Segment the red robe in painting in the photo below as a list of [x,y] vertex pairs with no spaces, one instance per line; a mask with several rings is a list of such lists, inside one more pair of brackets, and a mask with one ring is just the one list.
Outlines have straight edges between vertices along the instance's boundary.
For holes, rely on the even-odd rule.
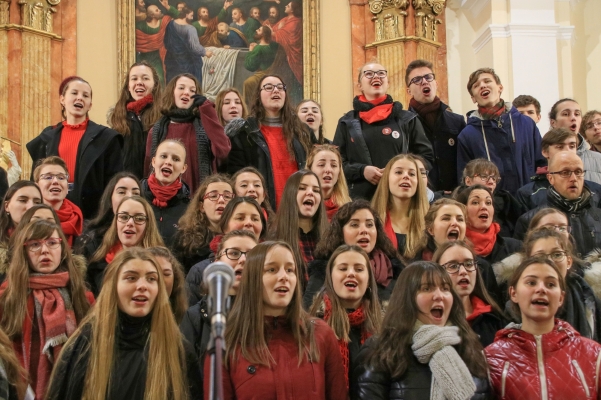
[[[164,45],[164,38],[166,30],[167,25],[171,20],[172,18],[168,16],[163,16],[160,27],[160,31],[156,34],[150,35],[141,31],[136,28],[136,51],[139,52],[145,53],[154,51],[159,50],[159,54],[162,61],[164,63],[166,53],[166,49]],[[163,69],[164,71],[164,64]]]
[[[284,48],[288,62],[296,78],[301,85],[303,84],[303,56],[302,52],[303,48],[303,26],[301,18],[291,15],[285,18],[284,18],[272,27],[273,33],[273,39]],[[285,22],[281,28],[280,27],[281,22]]]

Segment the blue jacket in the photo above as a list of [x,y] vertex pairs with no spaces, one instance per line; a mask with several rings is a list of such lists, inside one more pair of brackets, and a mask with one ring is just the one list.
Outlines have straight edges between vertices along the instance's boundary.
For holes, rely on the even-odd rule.
[[533,120],[520,114],[515,107],[506,102],[506,106],[509,111],[501,116],[501,126],[494,120],[483,120],[478,112],[472,113],[468,120],[467,125],[458,137],[457,162],[457,174],[460,182],[465,165],[473,159],[483,158],[493,162],[498,167],[502,180],[497,187],[508,191],[514,196],[519,188],[530,182],[530,177],[536,174],[536,167],[546,165],[546,159],[542,156],[541,147],[541,135]]

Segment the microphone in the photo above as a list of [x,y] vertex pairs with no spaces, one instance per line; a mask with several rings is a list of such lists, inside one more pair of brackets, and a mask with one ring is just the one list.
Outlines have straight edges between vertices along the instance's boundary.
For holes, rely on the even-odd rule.
[[208,305],[209,313],[211,317],[211,331],[214,338],[223,338],[226,320],[228,290],[230,289],[235,278],[235,274],[233,268],[229,265],[223,262],[212,262],[205,270],[203,274],[203,280],[209,288]]

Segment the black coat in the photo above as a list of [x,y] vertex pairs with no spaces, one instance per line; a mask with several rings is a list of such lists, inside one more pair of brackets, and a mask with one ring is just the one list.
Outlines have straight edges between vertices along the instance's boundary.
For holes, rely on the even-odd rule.
[[523,246],[522,241],[511,238],[506,237],[502,237],[500,233],[497,234],[495,243],[492,252],[487,256],[483,258],[491,265],[504,259],[510,255],[521,251]]
[[[345,177],[348,183],[350,196],[354,199],[362,198],[370,201],[377,187],[366,180],[363,173],[366,166],[374,165],[371,158],[379,156],[375,154],[370,154],[362,132],[361,125],[357,112],[353,110],[343,116],[339,121],[334,137],[333,144],[339,147],[342,159]],[[431,165],[434,161],[432,147],[416,114],[402,109],[401,103],[395,102],[393,108],[393,118],[401,130],[400,134],[403,140],[402,153],[409,153],[418,154],[425,158]]]
[[464,117],[461,115],[453,113],[446,104],[441,103],[434,131],[430,131],[427,125],[421,116],[410,106],[409,111],[416,113],[432,146],[434,159],[432,168],[429,173],[429,183],[435,192],[440,190],[451,191],[459,184],[457,180],[457,138],[460,132],[465,128],[466,124]]
[[[322,288],[325,281],[327,264],[329,260],[318,259],[310,262],[308,266],[309,281],[308,282],[303,297],[303,304],[306,309],[310,308],[315,296]],[[378,284],[378,299],[385,304],[390,298],[392,291],[401,272],[405,266],[401,261],[393,257],[390,261],[391,261],[393,272],[393,277],[387,287]]]
[[149,188],[147,180],[145,179],[141,181],[141,187],[143,195],[152,207],[157,224],[158,229],[166,246],[170,249],[179,226],[178,221],[185,212],[188,206],[190,199],[190,191],[187,185],[184,183],[177,194],[167,202],[167,207],[161,208],[152,203],[155,197]]
[[514,238],[520,240],[524,240],[530,222],[534,215],[543,207],[550,207],[555,208],[563,212],[568,218],[569,225],[571,226],[571,234],[574,239],[575,247],[575,255],[581,258],[596,248],[601,248],[601,210],[596,204],[597,195],[591,191],[591,195],[587,205],[576,212],[569,212],[561,203],[557,202],[547,192],[546,201],[537,208],[530,210],[519,218],[516,227],[514,234]]
[[[367,365],[366,361],[377,343],[372,337],[365,344],[360,352],[355,365],[352,366],[352,379],[349,381],[350,385],[349,392],[352,400],[425,400],[430,399],[430,395],[432,380],[432,373],[428,364],[422,364],[412,355],[407,369],[401,378],[393,381],[389,373],[374,370],[371,366]],[[477,392],[470,398],[474,400],[493,399],[488,379],[473,377]]]
[[104,259],[94,262],[90,262],[91,258],[101,245],[104,237],[99,235],[94,235],[94,231],[82,236],[82,241],[78,245],[78,249],[77,253],[83,255],[86,259],[88,263],[86,274],[86,281],[95,298],[97,298],[102,286],[105,270],[108,264]]
[[199,302],[203,296],[201,292],[201,283],[202,285],[204,271],[213,260],[213,256],[200,262],[192,266],[186,276],[186,286],[188,297],[188,304],[195,304]]
[[520,216],[524,214],[527,211],[522,204],[515,199],[508,191],[500,189],[496,189],[493,195],[494,209],[494,218],[499,224],[501,228],[500,235],[504,237],[512,237],[515,229],[515,225]]
[[[123,343],[117,336],[115,341],[119,351],[115,352],[116,356],[113,369],[111,383],[107,390],[107,399],[120,400],[143,400],[144,396],[148,351],[147,340]],[[90,354],[90,344],[92,337],[92,329],[88,324],[70,347],[64,348],[56,365],[57,372],[54,376],[51,389],[45,398],[49,400],[78,400],[82,398]],[[199,400],[203,399],[202,382],[198,360],[189,344],[184,340],[184,346],[186,362],[182,367],[186,373],[189,387],[188,395],[182,398]]]
[[[227,164],[227,172],[232,175],[244,167],[251,166],[256,168],[262,175],[266,182],[266,189],[270,203],[275,209],[276,201],[276,197],[273,173],[273,166],[268,146],[262,134],[257,120],[251,117],[247,119],[246,123],[241,128],[233,130],[226,127],[226,133],[230,139],[231,143],[231,150],[228,157]],[[304,169],[306,162],[307,155],[305,150],[301,143],[298,139],[294,138],[293,143],[294,156],[297,164],[298,170]],[[315,137],[311,132],[311,138]]]
[[509,322],[505,317],[500,315],[493,311],[478,315],[475,319],[469,322],[473,331],[478,335],[483,348],[484,348],[493,343],[496,333],[505,327]]
[[[123,170],[122,154],[123,138],[119,133],[105,126],[89,121],[87,128],[80,142],[78,147],[73,190],[69,191],[67,198],[78,206],[81,210],[85,219],[91,219],[96,215],[102,195],[106,186],[113,175]],[[63,126],[62,122],[54,126],[45,128],[40,135],[29,142],[26,146],[34,165],[40,160],[49,156],[58,156],[58,148]]]
[[[516,200],[521,203],[524,209],[524,213],[535,208],[546,205],[547,190],[550,184],[545,174],[539,174],[531,178],[531,182],[525,185],[519,189],[516,195]],[[594,199],[594,202],[597,207],[601,207],[601,185],[595,182],[585,180],[584,185],[589,188]]]
[[144,129],[142,122],[138,116],[133,111],[127,111],[127,116],[126,116],[130,131],[128,135],[123,135],[123,164],[124,170],[132,173],[139,179],[145,178],[144,173],[144,164],[148,131]]

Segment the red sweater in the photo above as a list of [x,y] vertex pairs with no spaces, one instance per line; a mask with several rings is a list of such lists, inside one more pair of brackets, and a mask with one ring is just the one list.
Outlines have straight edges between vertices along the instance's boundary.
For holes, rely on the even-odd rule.
[[[342,359],[337,340],[331,328],[322,320],[315,320],[314,333],[319,351],[319,362],[309,362],[305,360],[298,366],[298,349],[296,341],[284,317],[266,317],[266,336],[270,338],[268,342],[268,348],[275,361],[271,368],[252,364],[245,360],[240,352],[230,361],[230,370],[223,368],[224,400],[249,400],[253,399],[270,400],[288,399],[299,400],[347,400],[348,396]],[[205,372],[204,387],[205,399],[208,399],[210,380],[210,357],[205,357]]]
[[276,208],[279,207],[280,200],[287,180],[293,173],[298,171],[298,166],[293,155],[289,154],[285,138],[284,138],[282,126],[269,126],[261,125],[261,131],[269,149],[271,160],[274,182],[274,186],[276,197]]
[[70,183],[74,182],[76,163],[78,148],[80,142],[87,128],[89,119],[86,119],[83,123],[74,125],[69,125],[67,121],[63,121],[63,130],[62,128],[58,149],[58,154],[66,163],[69,175],[69,181]]

